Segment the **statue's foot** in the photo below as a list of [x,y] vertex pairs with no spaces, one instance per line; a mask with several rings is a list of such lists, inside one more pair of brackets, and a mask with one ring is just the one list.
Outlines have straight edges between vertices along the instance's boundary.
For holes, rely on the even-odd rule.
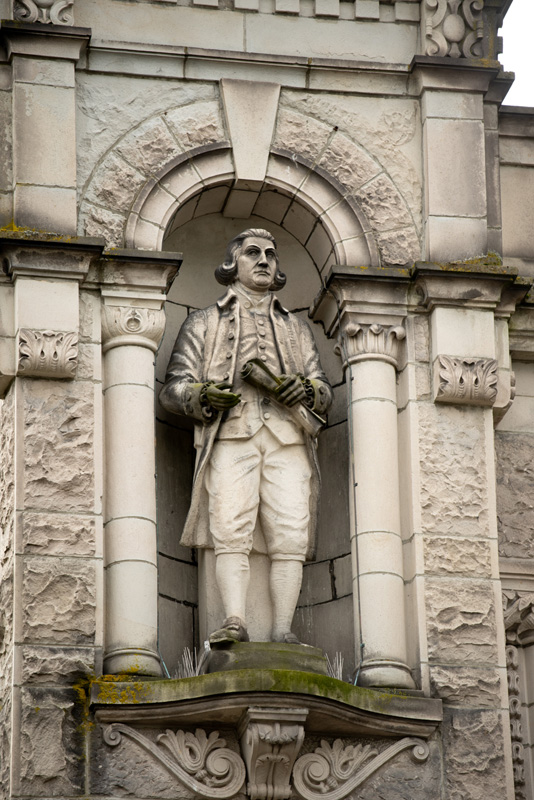
[[222,628],[213,632],[209,637],[210,644],[214,644],[224,642],[244,642],[249,641],[249,636],[243,621],[238,617],[233,616],[225,619]]
[[289,631],[288,632],[281,634],[274,639],[275,641],[288,644],[302,644],[297,637],[293,632]]

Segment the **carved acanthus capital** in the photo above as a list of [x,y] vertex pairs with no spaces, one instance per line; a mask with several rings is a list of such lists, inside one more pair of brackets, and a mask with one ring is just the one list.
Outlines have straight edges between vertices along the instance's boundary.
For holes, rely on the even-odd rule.
[[155,742],[131,727],[121,723],[113,723],[104,729],[103,736],[105,742],[112,747],[118,746],[124,735],[134,741],[158,761],[181,783],[193,792],[195,796],[212,800],[224,800],[233,796],[241,789],[245,779],[245,767],[239,755],[226,747],[226,740],[219,738],[218,731],[213,731],[208,735],[201,729],[197,729],[194,734],[190,732],[168,730],[158,736]]
[[384,326],[378,323],[368,324],[360,324],[350,320],[344,326],[335,351],[342,357],[344,363],[350,364],[365,360],[380,360],[388,362],[397,367],[400,343],[406,336],[405,329],[401,326]]
[[248,778],[247,793],[251,800],[284,800],[292,795],[291,776],[293,767],[305,737],[304,724],[309,710],[297,708],[282,709],[260,708],[251,707],[247,710],[241,723],[239,732],[243,757],[247,767]]
[[483,56],[484,21],[483,16],[484,0],[423,0],[423,28],[425,40],[425,55],[432,56],[448,56],[454,58],[479,58]]
[[74,24],[73,9],[74,0],[14,0],[13,17],[16,21],[72,26]]
[[156,352],[164,332],[165,324],[165,313],[163,309],[132,306],[104,305],[103,310],[102,322],[103,352],[106,352],[112,348],[125,345],[134,345],[148,348]]
[[503,592],[503,609],[507,644],[518,645],[530,644],[534,639],[534,593],[507,590]]
[[363,744],[344,746],[342,740],[336,739],[331,746],[325,739],[314,752],[301,756],[296,763],[294,769],[294,785],[299,795],[306,800],[341,800],[350,794],[378,769],[403,751],[412,748],[412,758],[418,762],[425,762],[430,752],[428,746],[423,740],[406,737],[380,752],[368,745]]
[[435,402],[491,407],[495,402],[497,396],[498,364],[495,359],[483,358],[462,358],[445,355],[439,355],[434,366],[435,380]]
[[18,376],[45,378],[66,379],[74,379],[77,367],[78,351],[78,338],[75,332],[44,331],[28,329],[20,329],[18,335],[18,367],[17,372]]

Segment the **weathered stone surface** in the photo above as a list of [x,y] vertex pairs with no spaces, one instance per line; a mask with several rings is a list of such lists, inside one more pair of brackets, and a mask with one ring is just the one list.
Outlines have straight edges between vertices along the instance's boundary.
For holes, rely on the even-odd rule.
[[319,159],[318,164],[350,191],[354,191],[378,175],[382,167],[359,146],[346,136],[337,131]]
[[493,586],[492,582],[476,580],[427,578],[425,582],[425,602],[427,618],[428,645],[429,659],[453,664],[489,662],[495,660],[497,656],[496,625]]
[[341,423],[323,431],[319,439],[319,461],[321,472],[321,501],[319,513],[317,560],[322,561],[350,553],[350,534],[348,494],[349,484],[348,473],[349,467],[348,434],[346,423]]
[[93,72],[80,73],[76,95],[79,132],[77,174],[78,186],[84,186],[96,164],[118,140],[143,121],[168,109],[202,100],[215,99],[218,95],[218,87],[214,84],[195,82],[188,84],[164,81],[150,78]]
[[338,651],[343,654],[344,664],[343,674],[345,680],[352,680],[355,667],[354,650],[354,634],[352,596],[342,598],[313,606],[308,606],[297,609],[294,620],[293,629],[301,642],[320,648],[333,659]]
[[0,704],[5,699],[11,679],[12,669],[13,625],[13,609],[14,605],[13,590],[14,515],[14,462],[15,450],[14,389],[12,388],[8,393],[0,408],[0,470],[2,477],[0,496],[0,693]]
[[161,118],[153,118],[141,125],[125,137],[116,148],[116,152],[126,161],[141,173],[145,174],[157,172],[182,151]]
[[12,96],[10,92],[4,91],[0,91],[0,190],[9,191],[12,186],[13,177],[12,134]]
[[11,693],[5,692],[2,696],[0,703],[0,789],[4,790],[6,796],[10,778],[11,752],[11,720],[12,702]]
[[68,514],[61,514],[30,512],[24,512],[22,518],[22,539],[25,552],[34,554],[61,555],[95,555],[95,521],[93,517]]
[[491,577],[491,554],[489,542],[485,541],[463,539],[448,537],[432,536],[434,537],[424,537],[424,547],[425,573],[429,574],[436,573],[455,573],[461,575],[470,575],[474,577]]
[[95,630],[95,568],[92,560],[36,556],[24,558],[22,601],[23,625],[23,639],[27,642],[41,641],[75,645],[93,643]]
[[421,246],[420,241],[416,232],[413,228],[405,228],[403,229],[377,234],[376,238],[380,252],[383,265],[399,266],[410,265],[416,260],[421,257]]
[[117,210],[124,213],[128,211],[134,199],[141,187],[147,180],[146,176],[135,169],[122,158],[112,152],[104,161],[97,170],[86,196],[90,202],[95,202],[112,210]]
[[[188,562],[193,561],[192,550],[181,546],[179,542],[190,504],[195,455],[192,432],[173,427],[158,421],[156,425],[157,491],[158,519],[158,546],[162,554]],[[174,415],[174,419],[178,422],[179,418]],[[175,457],[180,452],[180,458]]]
[[497,670],[489,668],[469,667],[456,667],[431,665],[430,670],[430,681],[432,689],[432,695],[441,698],[447,705],[459,705],[464,706],[469,705],[479,707],[498,707],[500,702],[501,690],[500,676]]
[[56,381],[26,381],[24,385],[24,495],[26,507],[66,511],[91,510],[94,504],[93,491],[93,385],[88,383],[62,384]]
[[197,604],[198,600],[197,571],[197,564],[185,563],[176,559],[166,557],[160,553],[158,563],[159,594],[164,596],[191,604]]
[[326,144],[332,133],[331,127],[315,119],[287,108],[279,108],[273,146],[291,151],[307,158],[314,163]]
[[421,506],[423,530],[427,532],[469,536],[488,536],[488,502],[486,486],[486,452],[483,414],[477,409],[437,406],[429,403],[419,405],[419,451],[421,475]]
[[102,359],[100,345],[84,343],[79,343],[78,348],[78,360],[76,372],[76,376],[77,380],[91,380],[100,381],[102,377],[102,367],[101,369]]
[[352,578],[352,571],[351,556],[347,555],[333,561],[334,573],[334,590],[336,598],[340,598],[352,594],[353,589]]
[[224,140],[225,136],[224,127],[218,102],[196,102],[195,103],[168,111],[163,116],[181,146],[186,150]]
[[326,602],[333,599],[333,564],[329,561],[305,565],[303,573],[303,579],[300,597],[299,596],[298,607],[314,605],[318,603]]
[[73,691],[34,688],[21,690],[20,772],[21,794],[48,798],[56,796],[78,794],[83,790],[84,755],[80,729],[75,714],[75,700]]
[[80,308],[79,325],[79,340],[100,343],[101,339],[101,298],[98,292],[82,290],[79,293],[79,304]]
[[534,498],[533,494],[534,466],[532,455],[534,451],[534,434],[523,433],[519,434],[497,431],[495,435],[497,481],[497,505],[499,532],[499,551],[502,556],[517,558],[534,558],[534,538],[531,533],[534,528]]
[[28,684],[51,684],[55,683],[72,684],[87,676],[95,673],[95,660],[93,648],[82,648],[23,645],[21,654],[22,674],[22,682]]
[[125,217],[89,203],[83,203],[79,220],[79,230],[81,235],[100,237],[104,238],[108,247],[113,246],[119,247],[124,245],[124,229],[126,221]]
[[[423,764],[415,763],[408,750],[402,753],[382,767],[349,797],[360,800],[441,800],[440,778],[441,774],[440,754],[438,742],[430,742],[430,751],[429,758]],[[384,749],[392,743],[388,742],[379,749]]]
[[[381,174],[353,194],[356,199],[362,207],[373,228],[379,231],[386,231],[392,228],[409,225],[411,221],[408,210],[394,183],[387,175]],[[401,263],[406,263],[411,257],[407,257]]]
[[416,315],[411,318],[413,322],[413,336],[414,356],[417,361],[429,362],[430,358],[430,343],[429,320],[427,315]]
[[443,736],[446,782],[448,789],[447,800],[502,800],[507,797],[505,772],[503,726],[507,724],[500,713],[496,711],[465,711],[458,709],[444,710]]

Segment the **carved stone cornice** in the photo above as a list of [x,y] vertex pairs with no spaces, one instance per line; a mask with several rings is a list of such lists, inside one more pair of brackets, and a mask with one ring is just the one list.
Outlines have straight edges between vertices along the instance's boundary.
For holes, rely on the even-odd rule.
[[163,308],[149,308],[130,305],[110,305],[104,304],[102,318],[103,353],[115,347],[129,345],[144,347],[156,352],[164,332],[165,326],[165,313]]
[[498,385],[498,363],[495,359],[483,358],[464,358],[445,355],[438,355],[434,367],[436,389],[435,396],[435,402],[492,407],[497,397]]
[[484,0],[422,0],[422,22],[425,45],[425,55],[432,56],[459,58],[479,58],[483,57],[484,21],[483,14]]
[[283,709],[250,707],[244,715],[239,727],[241,750],[247,769],[248,778],[247,793],[251,800],[284,800],[292,795],[291,778],[293,767],[305,737],[304,723],[308,715],[308,709],[294,708]]
[[13,19],[18,22],[39,23],[43,23],[72,26],[74,22],[73,10],[74,0],[40,0],[14,0]]
[[170,729],[158,736],[155,742],[127,725],[119,723],[113,723],[104,729],[103,738],[108,745],[115,747],[120,744],[123,736],[130,738],[158,761],[182,784],[193,792],[195,796],[212,800],[224,800],[233,796],[241,789],[245,779],[245,767],[239,755],[226,747],[226,740],[219,738],[219,731],[212,731],[208,736],[204,730],[198,729],[193,733],[180,730],[174,732]]
[[366,360],[383,360],[397,368],[400,344],[406,337],[405,329],[401,325],[391,326],[384,326],[378,323],[366,324],[360,324],[354,321],[349,321],[342,328],[342,333],[335,350],[342,357],[344,364],[352,364]]
[[74,379],[76,372],[78,356],[78,338],[77,333],[73,332],[42,331],[23,328],[18,331],[18,364],[17,375],[24,377],[30,377],[64,379]]
[[419,763],[426,761],[429,755],[428,745],[423,740],[406,737],[379,752],[370,745],[357,744],[345,747],[342,740],[336,739],[331,746],[326,740],[321,740],[321,746],[315,749],[314,753],[305,754],[299,758],[294,767],[294,785],[299,795],[306,800],[341,800],[351,793],[381,767],[403,751],[412,748],[412,758]]
[[476,264],[463,263],[437,264],[430,262],[416,262],[413,272],[416,291],[419,296],[419,304],[430,311],[437,307],[453,307],[495,310],[497,309],[505,292],[516,280],[516,273],[497,264],[488,263]]

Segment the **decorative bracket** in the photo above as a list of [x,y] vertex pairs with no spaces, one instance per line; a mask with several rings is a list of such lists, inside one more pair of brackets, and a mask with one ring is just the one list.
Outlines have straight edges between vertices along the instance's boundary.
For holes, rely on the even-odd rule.
[[483,27],[484,23],[482,13],[484,6],[484,0],[423,0],[423,27],[426,44],[425,49],[425,54],[431,56],[449,56],[453,58],[479,58],[483,56]]
[[299,708],[284,708],[280,709],[251,707],[245,713],[239,727],[242,754],[247,767],[248,778],[247,793],[251,800],[284,800],[292,795],[291,776],[293,766],[303,743],[305,734],[303,724],[308,716],[308,710]]
[[18,331],[18,375],[28,377],[63,379],[74,379],[77,367],[78,351],[78,338],[76,332],[59,332],[47,330],[43,331],[23,328]]
[[156,743],[134,729],[121,723],[113,723],[104,729],[103,737],[105,742],[112,747],[119,745],[124,735],[136,742],[145,750],[152,755],[174,776],[197,796],[211,800],[221,800],[232,797],[241,789],[245,779],[245,767],[239,755],[226,747],[226,740],[219,738],[218,731],[213,731],[207,736],[204,730],[197,729],[194,734],[190,732],[168,730],[157,737]]
[[75,23],[72,11],[74,0],[35,0],[14,0],[13,17],[15,21],[35,23],[46,23],[58,25],[67,25],[71,26]]
[[422,762],[427,760],[429,753],[428,745],[423,740],[406,737],[379,753],[369,745],[343,746],[342,740],[336,739],[331,747],[325,740],[321,740],[321,746],[312,753],[301,756],[295,764],[294,773],[294,786],[300,796],[306,800],[341,800],[351,793],[376,771],[402,751],[412,748],[412,756],[415,761]]
[[491,407],[495,402],[497,396],[498,364],[495,359],[460,358],[446,355],[439,355],[434,366],[434,371],[436,388],[435,393],[435,402]]

